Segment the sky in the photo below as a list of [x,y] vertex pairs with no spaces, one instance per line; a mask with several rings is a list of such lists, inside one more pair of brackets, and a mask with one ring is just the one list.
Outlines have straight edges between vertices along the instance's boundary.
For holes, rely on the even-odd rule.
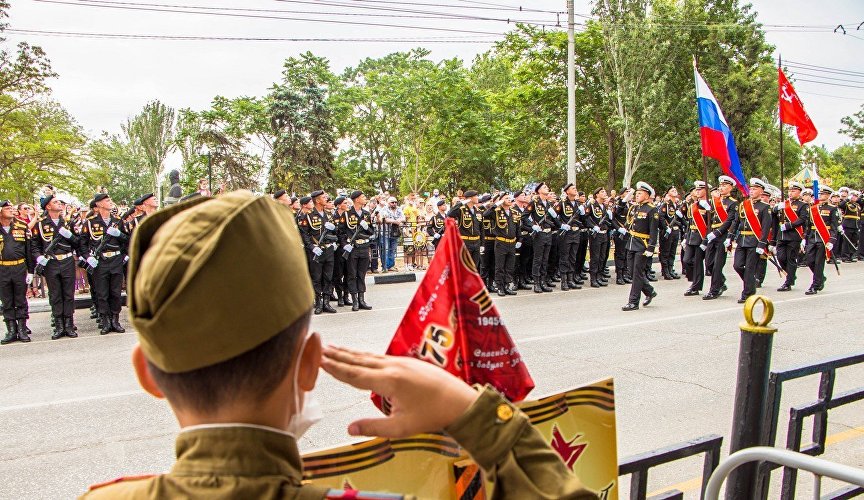
[[[121,123],[139,111],[147,102],[156,99],[176,108],[206,109],[213,97],[262,96],[279,77],[284,59],[308,51],[327,58],[336,73],[364,59],[421,46],[430,49],[433,60],[457,57],[469,62],[514,26],[508,20],[517,19],[555,27],[558,20],[566,28],[566,0],[212,0],[12,0],[9,29],[61,32],[67,35],[6,32],[7,46],[22,41],[43,47],[59,77],[50,82],[54,96],[94,138],[104,131],[119,133]],[[799,65],[789,74],[820,134],[813,143],[834,149],[849,139],[838,133],[841,118],[859,110],[864,101],[864,25],[864,0],[753,0],[753,7],[767,31],[767,38],[786,63]],[[277,41],[126,39],[69,36],[68,33],[282,39]],[[211,12],[206,15],[166,12],[166,5],[193,7]],[[585,15],[591,12],[588,0],[575,0],[575,13]],[[391,27],[384,24],[414,27]]]

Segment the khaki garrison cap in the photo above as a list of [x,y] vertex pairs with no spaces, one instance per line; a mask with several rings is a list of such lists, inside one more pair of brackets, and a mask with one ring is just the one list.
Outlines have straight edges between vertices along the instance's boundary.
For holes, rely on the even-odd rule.
[[299,233],[288,208],[267,197],[257,197],[246,191],[235,191],[216,198],[201,197],[175,205],[146,217],[134,234],[130,246],[128,297],[130,317],[137,331],[142,350],[149,361],[167,373],[186,372],[226,361],[250,350],[278,334],[308,311],[313,303],[313,292]]

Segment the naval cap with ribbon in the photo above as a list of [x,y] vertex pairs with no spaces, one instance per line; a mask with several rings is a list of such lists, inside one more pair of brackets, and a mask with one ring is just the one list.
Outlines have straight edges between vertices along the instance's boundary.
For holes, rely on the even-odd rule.
[[640,190],[645,192],[649,194],[652,198],[655,196],[655,192],[653,188],[647,183],[642,181],[638,181],[636,186],[636,190]]
[[137,331],[141,348],[147,359],[163,371],[170,373],[186,372],[226,361],[250,350],[275,336],[307,313],[313,303],[313,292],[300,236],[287,207],[246,191],[235,191],[216,198],[200,197],[170,207],[145,218],[134,234],[130,244],[128,297],[130,318]]

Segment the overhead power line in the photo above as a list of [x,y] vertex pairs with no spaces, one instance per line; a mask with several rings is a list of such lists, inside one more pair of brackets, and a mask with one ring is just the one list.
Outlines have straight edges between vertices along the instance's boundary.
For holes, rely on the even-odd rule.
[[35,0],[43,3],[106,8],[124,10],[191,14],[238,18],[245,18],[279,20],[311,22],[345,25],[351,25],[413,29],[430,31],[490,35],[499,35],[501,33],[486,31],[426,26],[404,25],[387,23],[360,21],[354,21],[300,17],[275,16],[218,12],[191,11],[150,7],[141,7],[125,5],[105,5],[73,2],[61,0]]
[[484,43],[488,44],[495,43],[494,39],[483,40],[478,38],[458,37],[428,37],[416,38],[408,37],[400,38],[380,37],[330,38],[326,37],[310,38],[266,37],[252,37],[175,35],[112,33],[84,32],[50,31],[46,30],[22,29],[9,29],[5,32],[9,34],[64,37],[75,38],[97,38],[162,40],[189,41],[249,41],[272,42],[360,42],[383,43],[407,43],[411,42],[426,43]]
[[795,81],[800,82],[805,82],[819,84],[834,86],[843,87],[862,89],[864,89],[864,85],[859,86],[857,85],[851,85],[838,83],[819,81],[815,80],[801,79],[800,78]]
[[829,67],[817,65],[794,61],[790,60],[791,61],[784,61],[784,65],[788,64],[790,67],[795,66],[806,68],[813,68],[813,70],[817,70],[822,71],[839,74],[851,75],[858,76],[864,76],[864,72],[860,72],[846,69]]

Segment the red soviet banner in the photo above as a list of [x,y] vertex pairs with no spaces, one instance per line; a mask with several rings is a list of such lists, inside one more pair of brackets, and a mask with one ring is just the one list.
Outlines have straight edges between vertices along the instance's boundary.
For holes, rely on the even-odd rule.
[[[470,384],[490,384],[512,401],[522,401],[534,387],[534,383],[513,342],[471,258],[460,237],[454,221],[448,218],[441,243],[387,350],[387,355],[412,356],[439,366]],[[372,395],[373,402],[386,413],[390,412],[388,406],[376,393]]]

